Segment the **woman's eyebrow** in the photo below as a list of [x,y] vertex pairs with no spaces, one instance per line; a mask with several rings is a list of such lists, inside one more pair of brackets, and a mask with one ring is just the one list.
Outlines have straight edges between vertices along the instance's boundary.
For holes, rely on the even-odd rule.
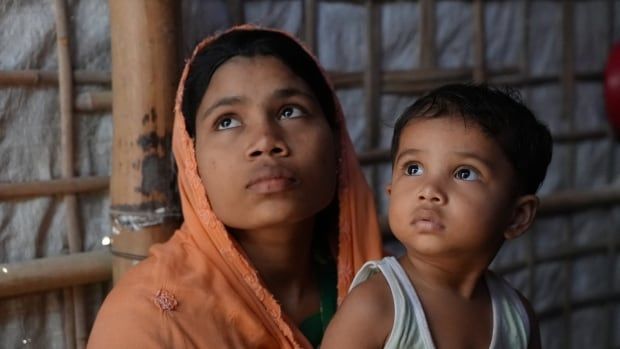
[[272,94],[272,97],[277,98],[286,98],[296,96],[301,96],[309,99],[314,100],[316,99],[314,95],[310,93],[294,87],[288,87],[286,88],[279,89],[275,90]]
[[248,99],[246,97],[238,96],[228,96],[230,97],[225,97],[220,99],[215,102],[205,110],[205,112],[201,114],[201,116],[204,120],[206,118],[216,109],[223,106],[229,106],[237,104],[241,104]]

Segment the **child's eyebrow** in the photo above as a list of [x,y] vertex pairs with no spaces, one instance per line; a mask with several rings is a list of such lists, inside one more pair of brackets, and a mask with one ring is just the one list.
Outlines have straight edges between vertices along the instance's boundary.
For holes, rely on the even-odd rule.
[[223,106],[228,106],[242,103],[248,99],[246,97],[238,96],[228,96],[230,97],[225,97],[218,100],[210,106],[207,108],[205,112],[201,114],[201,118],[205,119],[209,115],[216,109]]
[[415,155],[420,153],[423,152],[422,150],[414,148],[409,148],[400,152],[399,152],[394,162],[394,163],[398,163],[401,157],[408,155]]
[[464,151],[455,151],[454,153],[462,157],[466,158],[470,158],[478,161],[482,163],[486,166],[490,168],[494,167],[492,162],[483,157],[482,157],[475,153]]

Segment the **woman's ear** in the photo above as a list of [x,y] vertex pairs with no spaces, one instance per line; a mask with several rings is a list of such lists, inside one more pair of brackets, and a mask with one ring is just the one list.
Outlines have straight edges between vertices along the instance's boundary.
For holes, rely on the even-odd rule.
[[536,215],[537,209],[539,205],[539,198],[535,195],[525,195],[518,198],[514,208],[510,224],[504,232],[504,236],[507,241],[518,237],[524,233],[531,225]]

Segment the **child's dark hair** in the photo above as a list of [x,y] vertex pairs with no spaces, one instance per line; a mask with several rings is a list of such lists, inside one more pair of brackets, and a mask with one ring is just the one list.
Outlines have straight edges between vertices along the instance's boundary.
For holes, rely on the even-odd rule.
[[423,96],[405,110],[396,121],[392,142],[391,157],[393,164],[397,154],[402,130],[412,120],[428,118],[436,118],[454,116],[462,116],[466,122],[470,122],[480,127],[484,133],[493,139],[501,148],[515,170],[519,187],[517,191],[521,194],[534,194],[544,179],[552,154],[552,140],[551,135],[547,127],[536,119],[532,112],[521,102],[520,98],[516,92],[489,87],[485,85],[453,84],[438,88]]
[[238,30],[225,33],[216,38],[213,42],[196,55],[191,65],[185,84],[182,106],[186,127],[190,137],[194,138],[196,112],[207,89],[214,72],[229,59],[236,56],[251,57],[264,55],[277,57],[295,74],[306,82],[314,94],[331,127],[335,130],[335,106],[331,89],[314,59],[293,39],[280,32],[269,30],[253,29],[255,30]]

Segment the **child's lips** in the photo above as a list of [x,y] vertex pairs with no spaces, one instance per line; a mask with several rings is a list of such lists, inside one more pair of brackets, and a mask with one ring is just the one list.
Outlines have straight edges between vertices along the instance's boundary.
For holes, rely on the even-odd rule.
[[444,230],[444,226],[439,217],[438,214],[433,211],[429,210],[423,210],[416,214],[410,224],[423,231],[430,232],[434,232]]

